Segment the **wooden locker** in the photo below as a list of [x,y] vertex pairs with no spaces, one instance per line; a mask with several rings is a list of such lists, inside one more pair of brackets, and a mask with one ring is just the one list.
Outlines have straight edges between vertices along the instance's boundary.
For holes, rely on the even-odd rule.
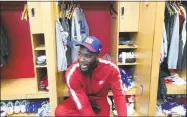
[[119,32],[138,32],[139,18],[139,2],[119,2]]
[[43,33],[42,18],[42,14],[41,3],[43,2],[27,2],[28,6],[29,18],[30,25],[30,29],[33,35],[34,34]]

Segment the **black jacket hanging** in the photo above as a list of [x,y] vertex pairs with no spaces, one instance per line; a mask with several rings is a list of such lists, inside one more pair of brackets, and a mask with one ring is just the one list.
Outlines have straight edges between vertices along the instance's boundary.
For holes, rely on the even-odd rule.
[[1,25],[0,28],[0,65],[6,64],[8,61],[9,51],[8,36],[6,31],[4,27]]

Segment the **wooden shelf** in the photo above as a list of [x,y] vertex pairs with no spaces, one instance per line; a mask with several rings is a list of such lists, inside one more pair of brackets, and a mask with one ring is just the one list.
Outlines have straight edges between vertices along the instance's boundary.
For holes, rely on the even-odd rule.
[[[126,95],[135,95],[136,94],[135,89],[136,88],[131,88],[133,89],[128,89],[128,92],[127,90]],[[109,91],[108,96],[113,96],[113,95],[112,91]]]
[[[128,95],[135,95],[136,91],[135,93],[135,88],[131,88],[133,89],[128,89],[127,93],[125,94]],[[68,91],[68,90],[65,86],[64,91],[63,97],[64,96],[66,96],[64,97],[69,96]],[[113,96],[112,91],[109,91],[108,96]]]
[[36,68],[47,68],[47,65],[42,66],[38,65],[36,65]]
[[135,49],[139,47],[136,45],[131,45],[133,46],[127,45],[118,45],[118,48],[121,49]]
[[46,45],[42,44],[38,46],[33,50],[45,50],[45,46]]
[[135,63],[118,63],[118,65],[137,65],[136,61]]
[[7,117],[16,117],[14,116],[22,117],[20,116],[26,117],[31,116],[29,117],[38,116],[35,114],[29,114],[23,113],[15,114],[15,113],[11,115],[7,115]]
[[166,84],[167,90],[167,94],[186,94],[186,87],[184,84],[183,86],[173,85],[172,83],[168,83]]
[[39,92],[30,94],[26,94],[26,99],[36,99],[45,98],[49,98],[49,93],[48,92],[40,91]]
[[24,99],[28,99],[45,98],[49,98],[48,92],[38,92],[38,89],[37,82],[36,78],[20,78],[18,79],[6,79],[2,80],[1,78],[1,100],[13,100]]

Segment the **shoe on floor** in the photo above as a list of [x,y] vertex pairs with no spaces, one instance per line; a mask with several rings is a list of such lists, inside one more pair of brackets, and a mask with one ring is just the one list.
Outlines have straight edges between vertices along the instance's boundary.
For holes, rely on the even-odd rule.
[[22,100],[20,106],[21,113],[26,113],[26,104],[27,104],[26,100]]
[[135,112],[134,107],[134,103],[128,103],[126,104],[127,106],[127,113],[128,117],[129,115],[133,115]]
[[12,115],[14,112],[14,106],[13,101],[12,103],[11,101],[7,103],[7,113],[8,115]]
[[6,108],[7,110],[6,106],[6,103],[4,102],[0,102],[0,114],[1,116],[0,117],[5,117],[7,113],[6,110],[7,112]]
[[21,102],[17,100],[14,104],[14,113],[16,113],[16,114],[20,113],[21,109]]

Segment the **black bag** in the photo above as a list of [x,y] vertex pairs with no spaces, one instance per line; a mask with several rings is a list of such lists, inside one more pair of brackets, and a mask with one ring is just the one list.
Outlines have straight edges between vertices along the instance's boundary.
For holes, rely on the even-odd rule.
[[101,112],[101,108],[96,104],[96,100],[91,100],[91,106],[95,114],[99,114]]

